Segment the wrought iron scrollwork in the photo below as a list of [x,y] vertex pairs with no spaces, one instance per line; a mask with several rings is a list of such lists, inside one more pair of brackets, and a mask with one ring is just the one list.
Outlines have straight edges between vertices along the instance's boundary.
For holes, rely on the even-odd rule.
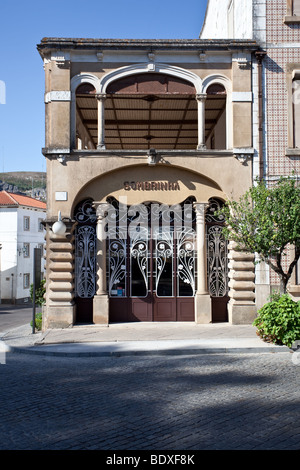
[[206,213],[207,250],[207,266],[208,286],[211,297],[223,297],[227,295],[228,289],[228,273],[227,242],[223,234],[224,217],[219,215],[218,212],[222,206],[222,201],[215,199],[210,199],[210,205]]
[[95,276],[96,268],[96,236],[95,229],[91,226],[83,226],[78,228],[75,239],[75,251],[76,255],[75,260],[75,280],[76,278],[75,286],[76,296],[83,298],[91,298],[95,295],[96,287],[96,280]]
[[[157,236],[155,253],[154,254],[156,262],[156,281],[155,283],[157,295],[159,295],[167,291],[169,295],[173,295],[173,233],[169,231],[165,231]],[[163,273],[166,268],[167,274],[169,279],[164,279]],[[169,284],[167,287],[164,285],[168,283]]]
[[207,223],[213,223],[222,224],[226,221],[224,215],[222,215],[218,214],[218,212],[221,208],[223,204],[223,202],[217,199],[210,198],[209,202],[209,206],[206,212],[206,214],[205,219]]
[[124,297],[126,290],[126,240],[120,239],[110,240],[108,246],[109,271],[108,286],[109,296],[115,296]]
[[[195,296],[195,233],[193,229],[188,230],[183,230],[177,240],[177,248],[178,270],[178,291],[180,297],[183,294],[183,296]],[[181,286],[180,280],[185,284],[184,293],[182,293],[183,289]]]
[[74,217],[78,224],[76,228],[75,237],[75,296],[82,298],[93,298],[96,291],[96,213],[91,200],[85,200],[80,203],[75,210]]

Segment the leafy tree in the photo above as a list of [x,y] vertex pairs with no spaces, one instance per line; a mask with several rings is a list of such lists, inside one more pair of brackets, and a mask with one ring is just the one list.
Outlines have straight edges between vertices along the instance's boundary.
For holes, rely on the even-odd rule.
[[[257,253],[262,261],[266,262],[280,277],[283,292],[286,293],[288,282],[300,256],[300,187],[293,177],[282,177],[274,187],[267,187],[264,181],[258,182],[237,201],[228,201],[220,212],[225,216],[226,222],[224,230],[226,238],[235,242],[238,250],[246,252]],[[286,256],[288,244],[295,248],[293,259],[285,271],[284,269],[284,260]]]

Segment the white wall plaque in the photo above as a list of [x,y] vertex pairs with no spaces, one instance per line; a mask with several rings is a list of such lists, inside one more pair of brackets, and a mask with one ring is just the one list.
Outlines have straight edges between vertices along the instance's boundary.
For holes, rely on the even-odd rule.
[[62,192],[56,192],[55,195],[55,200],[58,201],[67,201],[68,195],[68,193],[66,192],[60,191]]

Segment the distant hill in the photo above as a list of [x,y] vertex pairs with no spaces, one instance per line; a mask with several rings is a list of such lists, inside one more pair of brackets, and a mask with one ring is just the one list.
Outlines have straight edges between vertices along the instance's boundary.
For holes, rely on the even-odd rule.
[[4,190],[15,193],[21,193],[42,200],[46,200],[46,172],[28,172],[12,172],[0,173],[0,190]]

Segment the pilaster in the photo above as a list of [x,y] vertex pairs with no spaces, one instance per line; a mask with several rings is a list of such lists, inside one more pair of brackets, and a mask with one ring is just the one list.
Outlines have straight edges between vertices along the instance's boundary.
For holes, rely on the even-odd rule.
[[228,256],[229,262],[229,287],[230,289],[229,294],[230,300],[228,306],[229,323],[236,324],[251,324],[256,316],[255,293],[255,275],[254,254],[245,253],[236,250],[236,246],[233,242],[229,242],[229,252]]
[[206,254],[205,231],[205,213],[208,203],[200,203],[196,202],[194,206],[196,214],[196,224],[197,246],[197,291],[195,297],[195,322],[204,324],[212,322],[211,299],[208,291],[207,282],[207,259]]
[[109,324],[109,299],[107,291],[106,270],[106,238],[105,227],[106,219],[105,215],[109,204],[103,203],[96,203],[97,223],[97,290],[93,300],[93,322],[97,324]]
[[65,235],[58,235],[53,233],[51,229],[52,223],[46,222],[46,251],[47,255],[46,276],[46,303],[43,309],[43,329],[52,328],[62,328],[72,326],[75,322],[74,284],[74,233],[75,224],[72,222],[65,222],[67,229]]

